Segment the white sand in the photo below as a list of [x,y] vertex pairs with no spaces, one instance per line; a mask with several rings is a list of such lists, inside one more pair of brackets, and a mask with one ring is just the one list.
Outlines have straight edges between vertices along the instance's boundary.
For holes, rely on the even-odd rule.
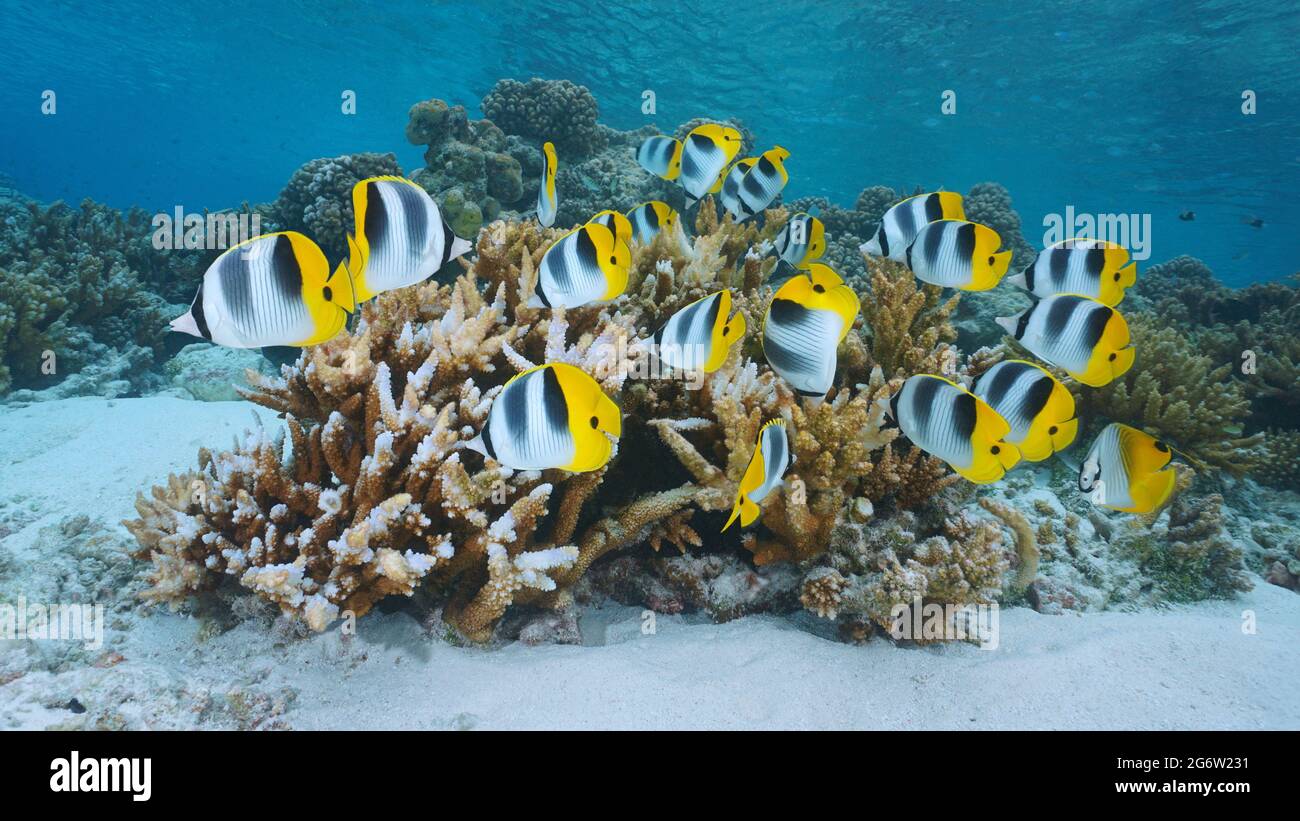
[[[127,660],[106,670],[32,673],[0,688],[0,726],[44,726],[69,719],[67,713],[41,704],[52,693],[78,692],[93,703],[96,692],[120,690],[146,702],[150,692],[241,687],[297,693],[282,721],[296,728],[1055,728],[1300,728],[1300,595],[1258,581],[1255,590],[1235,602],[1214,602],[1159,611],[1045,616],[1021,607],[1001,612],[1000,646],[994,651],[967,645],[902,650],[880,640],[857,647],[823,639],[777,617],[750,617],[719,626],[692,618],[657,616],[655,635],[641,635],[639,610],[615,607],[584,611],[584,635],[594,646],[511,646],[494,650],[455,647],[428,637],[407,614],[375,614],[360,620],[357,636],[345,644],[337,632],[298,641],[276,637],[253,621],[199,644],[196,620],[163,612],[132,621],[121,649]],[[79,511],[112,522],[131,515],[135,488],[191,465],[198,445],[222,446],[251,422],[249,405],[155,398],[139,400],[82,399],[0,410],[0,441],[7,456],[0,477],[0,503],[24,493],[41,517],[3,541],[0,550],[33,556],[38,527]],[[121,711],[154,726],[184,726],[195,722],[166,714],[168,699]],[[1255,611],[1257,634],[1242,633],[1244,610]]]

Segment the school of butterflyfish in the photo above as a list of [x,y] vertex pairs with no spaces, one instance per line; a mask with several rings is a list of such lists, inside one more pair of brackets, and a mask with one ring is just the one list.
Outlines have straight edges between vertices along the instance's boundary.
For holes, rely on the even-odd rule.
[[[344,330],[359,305],[383,292],[418,284],[473,247],[453,232],[426,190],[407,178],[385,176],[362,180],[353,187],[354,229],[347,237],[348,257],[331,271],[324,252],[310,237],[290,231],[258,236],[226,251],[206,270],[189,311],[171,323],[173,329],[230,347],[309,346],[327,341]],[[1039,462],[1070,447],[1079,429],[1073,396],[1063,383],[1038,361],[1005,360],[989,368],[969,389],[939,374],[913,374],[889,399],[887,416],[911,442],[975,484],[996,482],[1021,461]],[[1136,278],[1136,268],[1123,246],[1075,237],[1047,248],[1008,281],[1034,297],[1032,308],[995,320],[1036,359],[1086,386],[1101,387],[1128,371],[1136,358],[1126,322],[1116,307]],[[607,464],[622,429],[620,408],[586,372],[565,363],[549,363],[521,372],[499,389],[480,433],[465,446],[512,470],[595,471]],[[859,317],[859,295],[820,259],[828,248],[825,227],[817,217],[802,212],[791,215],[771,245],[778,264],[768,283],[774,290],[758,332],[770,368],[807,402],[820,402],[834,385],[838,347]],[[904,264],[923,283],[969,291],[992,290],[1006,277],[1012,255],[994,229],[966,219],[961,194],[944,191],[915,195],[889,208],[861,252]],[[627,288],[633,244],[647,244],[664,231],[677,235],[689,250],[684,220],[667,202],[649,201],[624,213],[606,210],[556,239],[542,256],[529,306],[574,308],[616,300]],[[755,218],[773,203],[788,182],[789,151],[777,145],[755,156],[738,158],[744,141],[736,128],[705,122],[680,139],[652,135],[635,152],[640,167],[682,187],[687,208],[711,193],[736,223]],[[1136,428],[1116,423],[1102,429],[1079,469],[1078,488],[1099,505],[1125,512],[1150,512],[1165,504],[1174,486],[1170,447]],[[733,294],[725,288],[684,306],[649,335],[651,350],[668,368],[709,373],[718,370],[748,331],[743,313],[733,313]],[[763,425],[727,522],[750,526],[795,459],[784,419]],[[551,227],[558,213],[556,149],[546,141],[535,216],[540,226]]]

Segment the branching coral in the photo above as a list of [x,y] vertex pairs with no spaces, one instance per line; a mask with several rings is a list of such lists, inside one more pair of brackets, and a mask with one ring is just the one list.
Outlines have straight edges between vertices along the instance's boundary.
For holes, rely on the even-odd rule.
[[1238,475],[1255,466],[1262,435],[1242,436],[1243,424],[1250,407],[1241,385],[1231,378],[1231,364],[1218,364],[1200,352],[1177,329],[1160,327],[1142,314],[1128,319],[1133,342],[1138,351],[1137,363],[1127,374],[1101,389],[1082,391],[1080,397],[1081,417],[1104,417],[1149,431],[1203,463]]

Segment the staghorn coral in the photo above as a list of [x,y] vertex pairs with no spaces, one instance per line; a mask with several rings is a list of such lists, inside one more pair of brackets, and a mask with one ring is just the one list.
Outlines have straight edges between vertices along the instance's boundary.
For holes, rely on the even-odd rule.
[[1230,377],[1231,365],[1217,364],[1175,329],[1159,327],[1151,318],[1139,314],[1128,319],[1133,342],[1139,353],[1135,364],[1125,375],[1101,389],[1082,391],[1078,398],[1081,419],[1103,417],[1149,431],[1205,465],[1239,475],[1253,468],[1260,458],[1257,448],[1264,436],[1241,434],[1250,408],[1242,386]]

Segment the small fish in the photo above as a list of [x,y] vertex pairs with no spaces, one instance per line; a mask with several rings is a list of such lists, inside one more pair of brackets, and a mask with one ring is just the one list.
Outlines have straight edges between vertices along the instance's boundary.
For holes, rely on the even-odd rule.
[[740,198],[741,184],[747,172],[757,162],[757,158],[750,157],[739,160],[732,164],[725,177],[719,193],[720,203],[726,212],[739,222],[743,213]]
[[890,398],[889,414],[902,431],[917,447],[946,462],[958,473],[972,482],[986,484],[1002,478],[1021,458],[1020,450],[1006,439],[1011,430],[1009,423],[982,399],[945,378],[927,374],[919,374],[908,378],[899,391]]
[[790,217],[775,238],[774,249],[779,258],[798,268],[805,268],[812,262],[820,258],[826,250],[826,242],[824,225],[819,219],[803,212],[799,212]]
[[540,225],[544,227],[551,227],[554,222],[558,208],[558,202],[556,186],[557,161],[555,149],[553,143],[548,141],[542,146],[543,164],[537,203],[537,218]]
[[736,129],[713,123],[699,125],[689,133],[683,143],[681,154],[679,183],[686,192],[686,204],[688,208],[708,193],[720,191],[726,168],[741,148],[743,138]]
[[1024,460],[1035,462],[1041,461],[1068,447],[1077,436],[1078,422],[1075,413],[1075,401],[1068,389],[1047,371],[1036,364],[1021,360],[1008,360],[996,364],[982,375],[973,387],[973,392],[1008,422],[1011,431],[1004,438],[1018,447]]
[[364,302],[383,292],[416,284],[431,276],[450,260],[461,256],[472,249],[471,242],[456,236],[447,224],[438,206],[423,188],[409,179],[385,175],[360,181],[352,189],[356,233],[348,237],[350,257],[345,266],[352,276],[358,304]]
[[695,301],[674,313],[653,335],[655,351],[661,361],[674,368],[691,371],[698,370],[708,373],[718,370],[725,361],[731,348],[743,339],[746,329],[745,315],[738,311],[731,317],[732,297],[730,290],[721,290]]
[[1120,423],[1110,423],[1097,437],[1079,471],[1078,486],[1080,491],[1089,495],[1094,504],[1121,511],[1136,513],[1149,513],[1160,508],[1169,498],[1174,489],[1176,474],[1172,468],[1167,468],[1172,455],[1168,445],[1137,429]]
[[1125,290],[1136,282],[1136,262],[1130,262],[1128,250],[1117,244],[1084,238],[1063,241],[1044,249],[1024,271],[1008,278],[1008,282],[1025,289],[1039,297],[1070,293],[1088,296],[1114,308],[1124,298]]
[[764,353],[771,367],[800,394],[820,400],[832,386],[837,362],[837,348],[849,331],[859,311],[859,298],[832,269],[822,263],[811,263],[809,270],[789,279],[776,292],[765,314],[762,335]]
[[589,472],[603,467],[611,457],[613,445],[608,436],[621,437],[621,409],[602,390],[592,377],[577,367],[562,362],[532,367],[509,380],[494,401],[482,432],[465,446],[515,470],[540,470],[557,468],[573,472]]
[[1257,229],[1262,228],[1265,223],[1262,218],[1256,217],[1251,217],[1247,218],[1243,218],[1243,223]]
[[664,136],[651,136],[642,143],[637,152],[637,162],[647,171],[666,180],[676,180],[681,173],[682,142],[672,137]]
[[908,248],[922,227],[932,222],[943,220],[965,220],[961,195],[954,192],[938,192],[913,196],[903,200],[886,211],[875,234],[862,246],[862,250],[873,256],[888,258],[903,263]]
[[258,236],[226,250],[206,269],[189,312],[171,321],[169,329],[235,348],[315,345],[333,338],[345,327],[349,314],[356,308],[352,280],[342,266],[331,275],[328,260],[314,241],[299,232],[281,232]]
[[962,220],[939,220],[921,227],[912,243],[905,251],[905,263],[921,281],[935,285],[969,291],[983,291],[995,287],[1006,273],[1011,260],[1012,251],[997,251],[1002,242],[996,231],[983,225]]
[[1180,213],[1178,217],[1181,221],[1194,221],[1196,217],[1195,211],[1188,210]]
[[783,190],[788,181],[788,176],[783,163],[790,155],[789,151],[780,146],[776,146],[762,154],[744,175],[741,181],[739,193],[739,202],[741,213],[737,219],[742,221],[756,215],[768,207]]
[[998,317],[995,321],[1037,357],[1064,370],[1081,383],[1094,387],[1101,387],[1127,372],[1134,362],[1136,353],[1130,342],[1129,328],[1122,315],[1115,309],[1089,297],[1075,294],[1062,294],[1043,298],[1027,309],[1011,317]]
[[630,243],[633,237],[633,229],[629,218],[619,212],[607,209],[594,215],[588,222],[603,225],[614,233],[617,241],[625,244]]
[[752,524],[760,514],[759,504],[783,483],[783,475],[793,462],[784,421],[778,419],[767,422],[760,431],[754,453],[740,482],[732,512],[722,530],[726,531],[739,516],[742,527]]
[[579,307],[593,302],[613,300],[626,289],[631,258],[627,243],[619,241],[614,231],[602,224],[592,222],[580,227],[557,239],[543,256],[538,271],[536,288],[528,307]]
[[648,245],[661,230],[672,231],[677,219],[677,212],[665,203],[660,201],[650,201],[632,208],[626,215],[632,226],[633,238],[638,242]]

